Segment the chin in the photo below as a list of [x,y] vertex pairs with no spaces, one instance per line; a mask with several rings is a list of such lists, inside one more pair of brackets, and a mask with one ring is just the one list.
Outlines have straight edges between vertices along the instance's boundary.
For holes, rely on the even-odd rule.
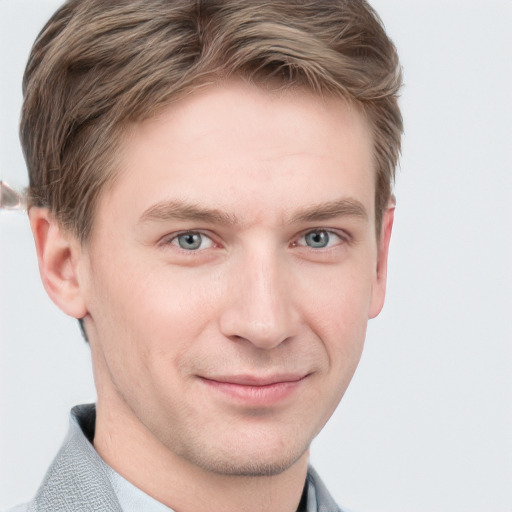
[[278,475],[286,471],[300,459],[303,453],[298,456],[292,457],[280,457],[272,460],[265,454],[261,454],[260,457],[256,456],[246,460],[242,460],[238,457],[234,457],[230,460],[215,460],[202,458],[196,461],[196,464],[204,470],[215,474],[227,476],[252,477],[266,477]]
[[309,449],[309,443],[300,445],[286,446],[286,442],[282,441],[272,446],[264,442],[255,447],[233,439],[230,443],[217,450],[211,445],[201,449],[197,446],[180,455],[191,463],[205,471],[224,476],[257,477],[266,477],[278,475],[286,471],[301,459]]

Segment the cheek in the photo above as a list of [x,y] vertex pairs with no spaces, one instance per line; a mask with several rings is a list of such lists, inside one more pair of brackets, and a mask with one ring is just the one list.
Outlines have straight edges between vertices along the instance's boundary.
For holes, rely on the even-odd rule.
[[[367,300],[360,299],[359,308],[354,304],[352,296],[345,294],[341,292],[319,300],[315,309],[311,311],[310,324],[315,332],[316,338],[321,340],[321,349],[324,353],[326,363],[323,383],[319,391],[317,402],[322,406],[322,416],[318,426],[317,434],[338,406],[350,383],[360,360],[364,345],[367,321]],[[359,297],[365,297],[364,292]]]
[[339,267],[321,277],[314,278],[316,286],[312,287],[310,282],[303,282],[302,293],[305,298],[302,304],[303,317],[310,328],[322,342],[329,359],[329,368],[341,375],[347,373],[352,374],[360,358],[364,343],[368,318],[372,286],[368,272],[354,271],[343,272]]
[[93,294],[91,313],[93,317],[98,319],[97,328],[100,339],[106,350],[118,353],[118,358],[129,364],[139,367],[155,365],[161,366],[177,365],[180,353],[186,352],[201,333],[207,320],[211,318],[221,292],[213,274],[208,278],[201,278],[181,269],[177,271],[169,266],[138,267],[134,264],[126,266],[123,275],[115,274],[108,267],[96,270],[96,284]]
[[335,332],[343,332],[357,330],[361,324],[367,324],[372,293],[372,281],[371,274],[368,270],[369,266],[360,266],[360,268],[352,268],[332,267],[326,272],[324,268],[314,272],[302,272],[300,278],[300,286],[296,292],[301,298],[303,310],[312,322]]
[[367,324],[366,302],[363,303],[359,309],[355,308],[353,302],[343,300],[337,303],[333,301],[325,305],[327,312],[323,314],[327,317],[324,324],[319,325],[319,330],[322,330],[319,335],[323,341],[330,363],[330,369],[343,374],[346,372],[352,374],[358,364],[363,348]]

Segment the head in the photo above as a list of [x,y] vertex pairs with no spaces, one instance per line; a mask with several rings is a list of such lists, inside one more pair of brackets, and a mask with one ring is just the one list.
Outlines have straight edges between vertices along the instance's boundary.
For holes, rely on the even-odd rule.
[[279,473],[300,460],[341,399],[360,358],[368,319],[378,315],[384,299],[387,253],[392,221],[391,187],[400,147],[401,117],[396,101],[401,75],[395,50],[373,10],[363,1],[254,1],[75,0],[66,3],[52,18],[36,41],[25,75],[21,134],[30,175],[31,216],[43,279],[51,297],[66,313],[84,320],[91,343],[99,403],[112,409],[138,432],[162,444],[172,456],[207,471],[237,475]]

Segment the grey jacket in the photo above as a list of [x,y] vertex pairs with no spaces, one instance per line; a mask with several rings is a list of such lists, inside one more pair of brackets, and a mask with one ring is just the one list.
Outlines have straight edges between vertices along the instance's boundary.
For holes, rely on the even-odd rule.
[[[48,470],[44,479],[33,501],[26,505],[10,510],[12,512],[123,512],[111,483],[111,470],[96,453],[92,444],[94,432],[95,410],[94,405],[83,405],[72,408],[69,431],[56,457]],[[316,497],[316,512],[342,512],[332,498],[314,470],[310,467],[307,478],[309,486],[313,486]]]

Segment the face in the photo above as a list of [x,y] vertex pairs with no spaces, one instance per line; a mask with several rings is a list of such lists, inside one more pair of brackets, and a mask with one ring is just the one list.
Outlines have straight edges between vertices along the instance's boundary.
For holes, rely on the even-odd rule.
[[304,91],[271,92],[239,82],[229,82],[197,92],[148,121],[135,126],[125,142],[119,177],[102,195],[94,229],[79,266],[81,288],[88,313],[86,322],[94,357],[99,398],[120,421],[128,414],[174,455],[205,470],[223,474],[252,475],[278,473],[302,457],[339,402],[355,370],[362,351],[367,321],[378,313],[382,305],[384,248],[380,250],[375,235],[373,147],[369,128],[361,112],[338,99],[322,99]]

